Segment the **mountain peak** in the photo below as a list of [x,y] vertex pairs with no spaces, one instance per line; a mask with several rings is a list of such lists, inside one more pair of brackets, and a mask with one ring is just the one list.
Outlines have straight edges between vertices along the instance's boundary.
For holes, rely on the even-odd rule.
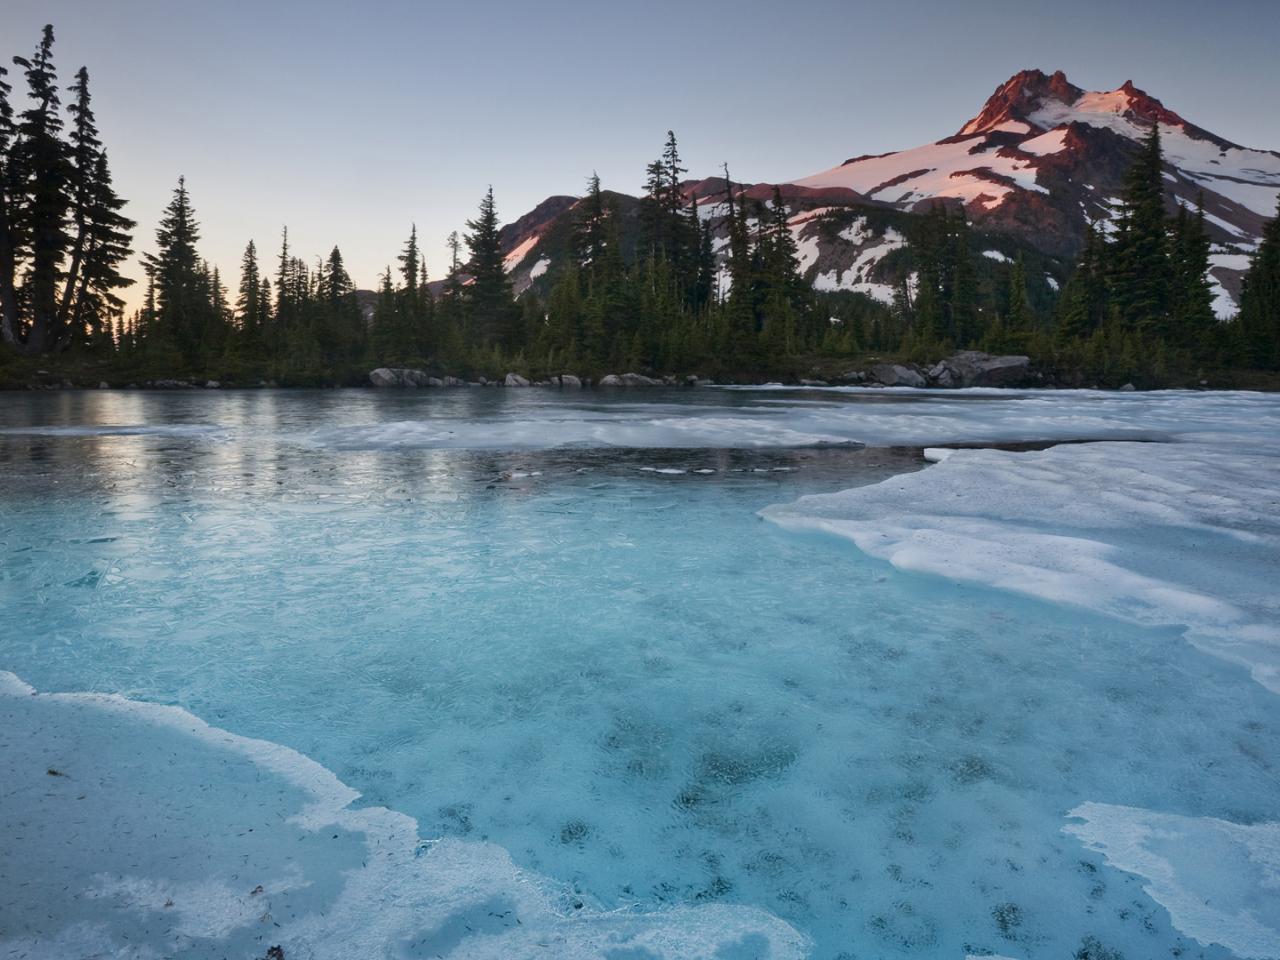
[[989,131],[1009,122],[1029,122],[1028,118],[1046,99],[1071,104],[1084,95],[1085,91],[1069,82],[1064,72],[1059,69],[1050,75],[1038,69],[1027,69],[1016,74],[996,89],[979,114],[967,123],[960,131],[959,136],[969,136]]
[[1128,79],[1116,90],[1101,92],[1087,91],[1069,82],[1064,72],[1059,70],[1049,75],[1038,69],[1022,70],[997,88],[978,115],[965,124],[957,136],[968,137],[1002,129],[1003,123],[1022,123],[1043,131],[1086,115],[1109,115],[1123,117],[1144,125],[1159,122],[1168,126],[1182,126],[1193,135],[1232,146],[1186,123],[1182,118]]

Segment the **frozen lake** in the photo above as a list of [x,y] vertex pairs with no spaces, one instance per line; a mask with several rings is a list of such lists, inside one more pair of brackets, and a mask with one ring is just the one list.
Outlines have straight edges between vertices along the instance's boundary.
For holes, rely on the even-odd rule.
[[[274,944],[295,957],[597,957],[609,960],[1002,956],[1013,958],[1280,957],[1280,398],[1258,394],[742,389],[575,391],[475,389],[415,392],[74,392],[4,396],[0,419],[0,957],[260,957]],[[921,452],[921,447],[1084,441],[1038,451]]]

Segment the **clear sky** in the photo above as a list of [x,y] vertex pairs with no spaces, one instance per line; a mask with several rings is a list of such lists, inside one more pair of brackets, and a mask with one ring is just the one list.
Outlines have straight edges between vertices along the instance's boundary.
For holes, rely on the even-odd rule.
[[441,2],[309,0],[0,0],[0,55],[30,54],[46,21],[55,24],[57,62],[64,85],[82,63],[89,67],[98,117],[120,190],[139,225],[135,246],[150,250],[157,220],[179,174],[186,176],[205,239],[200,247],[234,291],[240,254],[250,237],[271,257],[286,223],[296,253],[312,260],[338,243],[359,286],[372,286],[416,221],[433,278],[443,275],[446,234],[461,227],[490,183],[504,220],[513,220],[552,193],[578,193],[594,168],[608,188],[636,192],[669,127],[675,130],[692,176],[712,175],[726,159],[736,180],[788,180],[816,172],[852,156],[914,146],[956,132],[998,85],[1021,68],[1063,69],[1075,84],[1090,89],[1113,89],[1128,78],[1200,126],[1247,146],[1280,148],[1280,0],[774,0]]

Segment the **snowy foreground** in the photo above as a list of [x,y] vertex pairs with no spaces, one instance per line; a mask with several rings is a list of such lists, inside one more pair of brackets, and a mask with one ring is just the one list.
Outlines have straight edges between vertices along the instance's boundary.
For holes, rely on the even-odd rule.
[[[430,957],[656,960],[885,956],[1065,956],[1098,940],[1093,956],[1280,957],[1280,466],[1280,399],[1256,394],[856,391],[775,389],[619,401],[480,398],[510,408],[416,407],[417,397],[306,413],[237,398],[103,397],[104,409],[38,408],[0,423],[18,488],[0,510],[7,553],[0,596],[0,957],[259,957],[280,943],[287,958]],[[878,453],[849,490],[792,448],[850,450],[922,446],[931,465],[910,473]],[[1019,452],[954,445],[1090,440]],[[740,518],[787,489],[752,528]]]

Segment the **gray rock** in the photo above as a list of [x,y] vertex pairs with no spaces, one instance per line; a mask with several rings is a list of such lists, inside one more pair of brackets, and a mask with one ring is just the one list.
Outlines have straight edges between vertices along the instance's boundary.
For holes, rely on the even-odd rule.
[[978,351],[961,351],[941,361],[928,371],[928,378],[934,385],[942,387],[995,387],[1020,385],[1032,377],[1029,357],[1014,355],[995,356]]
[[447,376],[443,378],[442,385],[448,387],[460,387],[466,385],[466,381],[460,378],[452,376]]
[[931,384],[940,387],[952,387],[956,386],[956,380],[955,375],[952,370],[943,360],[931,367],[927,373],[927,377]]
[[621,374],[620,380],[622,385],[627,386],[664,386],[663,380],[648,377],[632,372]]
[[427,378],[427,386],[437,388],[445,386],[445,382],[443,379],[432,376]]
[[867,372],[867,377],[874,382],[887,386],[927,387],[927,380],[916,368],[899,364],[880,363],[872,366]]
[[848,371],[836,378],[836,382],[842,384],[860,384],[865,382],[867,378],[867,374],[863,371],[857,370]]
[[510,371],[505,377],[504,384],[507,387],[526,387],[530,386],[530,381],[524,377]]
[[1131,383],[1126,383],[1120,387],[1118,391],[1125,392],[1132,392],[1136,391],[1136,387]]
[[369,379],[373,386],[383,388],[416,388],[429,386],[432,379],[423,371],[410,368],[391,368],[381,367],[370,372]]
[[209,380],[203,385],[208,389],[219,389],[221,386],[220,382],[216,380]]
[[827,381],[819,379],[802,379],[799,382],[801,386],[812,387],[825,387],[830,385]]
[[664,386],[663,381],[645,376],[633,372],[629,372],[621,375],[609,374],[603,377],[598,381],[597,385],[603,387],[625,386],[629,387],[648,386]]
[[559,386],[566,389],[582,389],[582,383],[579,377],[571,374],[563,374],[558,377]]
[[187,389],[191,387],[191,384],[185,381],[181,381],[172,379],[162,379],[151,382],[151,387],[158,389]]
[[110,385],[105,381],[100,381],[98,388],[103,390],[110,389]]

